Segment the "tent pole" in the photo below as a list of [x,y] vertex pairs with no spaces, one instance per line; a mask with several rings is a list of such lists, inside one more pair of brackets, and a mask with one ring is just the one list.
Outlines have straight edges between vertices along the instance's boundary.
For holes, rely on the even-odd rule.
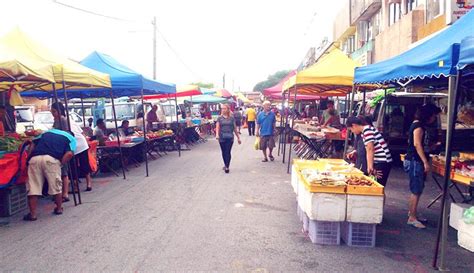
[[362,109],[362,113],[365,117],[366,107],[366,90],[364,87],[363,94],[363,100],[362,107],[361,111]]
[[[149,175],[149,170],[147,154],[148,147],[147,136],[145,129],[145,118],[143,118],[143,122],[144,142],[144,147],[143,152],[145,160],[146,176],[147,178]],[[143,87],[141,90],[141,99],[143,111],[145,113],[144,94]]]
[[280,153],[282,141],[283,131],[282,127],[283,123],[284,103],[284,96],[282,102],[281,106],[280,121],[280,131],[281,129],[279,136],[278,156],[280,156]]
[[175,92],[175,100],[174,98],[175,102],[175,110],[176,116],[176,120],[179,124],[178,106],[177,99],[177,95]]
[[84,103],[83,96],[81,93],[81,105],[82,111],[83,125],[85,129],[86,126],[85,114]]
[[293,137],[294,122],[295,124],[294,120],[296,113],[297,94],[297,88],[295,84],[294,104],[293,109],[294,114],[292,116],[292,121],[290,133],[290,144],[288,153],[287,172],[288,173],[290,172],[291,158],[292,149],[293,139],[292,135]]
[[288,88],[288,106],[284,109],[286,110],[286,114],[284,122],[284,125],[283,146],[282,145],[283,150],[282,163],[285,163],[286,153],[287,132],[289,130],[287,130],[289,115],[289,105],[290,101],[289,98],[290,94],[290,90]]
[[[123,175],[123,179],[126,179],[125,168],[123,160],[123,154],[121,145],[120,141],[120,137],[118,133],[118,125],[116,117],[116,112],[112,89],[110,89],[110,94],[112,105],[113,114],[115,127],[117,134],[117,140],[120,156],[121,167],[122,169]],[[144,119],[144,125],[145,123],[145,117]]]
[[435,248],[435,255],[433,261],[433,266],[436,267],[437,265],[438,249],[440,253],[439,261],[440,260],[438,269],[441,271],[448,271],[445,264],[447,241],[449,209],[449,202],[448,198],[451,169],[452,149],[452,141],[454,136],[458,101],[458,95],[459,91],[457,82],[459,79],[459,71],[457,76],[449,76],[448,89],[448,107],[447,128],[446,137],[445,158],[446,156],[445,169],[443,191],[443,195],[441,207],[441,212],[438,225],[438,231],[437,240]]
[[[352,116],[353,107],[355,95],[356,89],[356,85],[353,85],[351,94],[349,102],[349,110],[347,116],[348,118]],[[346,155],[348,147],[348,143],[350,132],[349,128],[345,128],[347,129],[346,133],[345,144],[344,142],[344,147],[343,160],[346,156]]]
[[[78,184],[79,178],[77,168],[77,158],[75,157],[74,150],[72,160],[68,163],[69,165],[69,173],[72,181],[69,182],[71,182],[73,197],[75,205],[82,204],[82,202],[79,187],[79,182]],[[72,131],[71,123],[69,114],[67,93],[65,87],[64,74],[62,74],[63,79],[62,84],[65,106],[67,121],[69,129],[69,131]],[[76,198],[75,191],[77,188],[78,190],[77,195],[78,201],[77,203]],[[74,169],[74,173],[72,173],[72,168]],[[73,162],[71,165],[71,161]]]

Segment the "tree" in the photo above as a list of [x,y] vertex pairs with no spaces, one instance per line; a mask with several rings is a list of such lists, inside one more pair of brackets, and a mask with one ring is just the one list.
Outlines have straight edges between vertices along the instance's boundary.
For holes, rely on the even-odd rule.
[[212,83],[194,82],[196,83],[191,83],[191,85],[196,85],[200,87],[201,88],[205,88],[209,89],[214,88],[214,84]]
[[264,89],[271,87],[275,85],[285,77],[292,70],[282,70],[270,75],[269,75],[265,81],[262,81],[256,84],[253,90],[256,91],[263,92]]

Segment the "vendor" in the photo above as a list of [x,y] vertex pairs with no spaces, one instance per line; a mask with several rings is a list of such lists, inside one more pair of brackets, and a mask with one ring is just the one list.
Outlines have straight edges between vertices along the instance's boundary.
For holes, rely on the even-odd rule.
[[[363,173],[367,175],[367,162],[366,151],[363,139],[361,134],[355,135],[354,150],[346,155],[347,158],[352,161],[355,161],[355,167],[362,171]],[[364,122],[364,125],[371,125],[372,123],[371,118],[367,116],[361,116],[357,116]]]
[[40,136],[34,139],[30,147],[28,158],[28,178],[27,182],[28,204],[30,212],[22,218],[26,221],[33,221],[37,220],[37,204],[38,196],[42,195],[43,185],[46,179],[48,184],[48,194],[53,195],[57,207],[53,210],[54,214],[59,215],[63,213],[62,201],[62,190],[61,166],[67,164],[71,159],[76,148],[76,140],[69,133],[59,130],[53,129],[46,132]]
[[334,101],[329,100],[327,103],[327,109],[323,111],[322,119],[321,121],[321,125],[326,127],[329,126],[331,127],[340,129],[342,127],[340,121],[340,116],[338,112],[334,107]]
[[391,168],[392,160],[391,154],[387,144],[384,139],[381,133],[371,125],[366,125],[366,122],[362,119],[358,117],[349,117],[347,120],[347,128],[357,135],[361,135],[366,149],[367,167],[367,174],[376,176],[379,183],[384,186],[386,185]]
[[105,146],[105,142],[108,138],[106,125],[103,119],[98,119],[96,123],[96,127],[94,130],[94,135],[95,139],[99,142],[99,146]]
[[430,170],[430,164],[423,145],[425,138],[426,129],[425,127],[435,122],[437,115],[442,111],[438,107],[432,104],[427,104],[418,109],[415,115],[415,119],[409,129],[409,141],[405,160],[403,164],[405,172],[407,172],[410,180],[410,190],[411,194],[409,198],[409,216],[407,224],[419,229],[427,228],[422,222],[426,222],[426,219],[422,219],[417,213],[417,209],[420,197],[423,191],[426,175]]
[[153,123],[155,122],[159,122],[159,119],[157,113],[158,107],[157,105],[153,105],[151,110],[147,113],[146,119],[147,125],[147,130],[150,131],[153,129]]
[[121,125],[118,129],[118,133],[120,137],[124,137],[132,135],[134,132],[134,130],[133,129],[129,127],[129,121],[127,120],[123,120]]

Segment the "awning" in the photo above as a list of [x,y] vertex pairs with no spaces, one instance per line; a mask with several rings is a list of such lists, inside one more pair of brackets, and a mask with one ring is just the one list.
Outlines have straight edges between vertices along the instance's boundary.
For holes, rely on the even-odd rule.
[[[176,92],[176,86],[173,84],[163,83],[149,79],[125,66],[120,63],[115,59],[108,55],[97,52],[93,52],[80,62],[84,66],[110,75],[112,85],[112,89],[114,97],[129,96],[140,96],[142,89],[144,94],[167,94]],[[67,90],[67,94],[68,98],[79,98],[106,97],[110,96],[110,88],[102,88],[100,89],[77,89]],[[23,96],[36,97],[51,97],[51,92],[37,91],[29,91],[22,94]],[[57,92],[61,98],[63,95],[62,90]]]
[[185,100],[194,104],[197,103],[221,103],[228,102],[228,99],[220,97],[218,97],[210,95],[199,95],[191,98],[193,99],[191,100]]
[[219,97],[228,98],[232,97],[234,95],[231,92],[225,89],[219,89],[217,90],[216,91],[215,96]]
[[354,77],[354,68],[359,65],[338,49],[334,49],[328,54],[324,56],[316,63],[310,67],[302,71],[298,72],[287,80],[283,85],[283,90],[292,92],[295,86],[298,94],[328,96],[344,96],[351,91]]
[[[63,80],[67,88],[110,88],[111,86],[109,75],[88,68],[66,58],[60,56],[42,45],[31,39],[17,28],[0,39],[0,53],[1,59],[0,67],[12,70],[16,69],[13,74],[23,74],[27,73],[33,77],[48,80],[49,82],[36,87],[37,90],[51,91],[53,88],[51,83],[56,82],[56,89],[61,89]],[[24,85],[20,88],[30,88]],[[2,62],[6,60],[11,60],[11,62]],[[8,80],[2,77],[2,81]]]
[[207,95],[213,95],[218,91],[211,89],[203,88],[201,87],[200,89],[202,93],[202,94]]
[[460,47],[460,52],[459,61],[457,67],[460,70],[464,69],[466,66],[474,64],[474,36],[470,36],[462,40]]
[[293,70],[289,73],[281,80],[275,85],[269,88],[264,89],[263,91],[263,95],[268,97],[274,94],[281,94],[283,90],[283,86],[286,81],[297,73],[297,70]]
[[167,99],[177,97],[186,97],[202,95],[203,94],[200,89],[199,86],[195,85],[184,85],[182,86],[178,86],[176,89],[176,94],[172,94],[154,95],[145,96],[144,98],[147,99]]
[[251,103],[251,102],[246,96],[241,93],[237,93],[237,98],[243,102],[244,103]]
[[363,67],[358,67],[355,71],[355,75],[354,84],[374,83],[381,84],[396,83],[405,84],[409,81],[417,79],[446,77],[447,76],[456,74],[456,67],[459,55],[459,43],[465,38],[469,36],[474,36],[474,11],[473,9],[454,23],[453,25],[432,38],[417,46],[399,55],[384,61]]

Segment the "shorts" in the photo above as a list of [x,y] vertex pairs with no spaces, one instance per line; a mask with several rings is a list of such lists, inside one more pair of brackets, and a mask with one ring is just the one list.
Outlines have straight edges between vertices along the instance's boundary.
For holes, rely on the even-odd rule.
[[242,123],[241,120],[235,120],[236,126],[239,127],[243,124]]
[[39,156],[35,156],[30,159],[28,166],[27,195],[42,195],[42,191],[43,185],[46,179],[48,183],[48,194],[53,195],[60,194],[62,191],[61,166],[60,161],[48,155],[43,155]]
[[275,141],[273,136],[261,136],[260,139],[260,149],[262,150],[266,150],[267,148],[272,149],[275,147]]
[[403,163],[403,167],[405,172],[409,175],[409,177],[410,183],[409,181],[410,192],[415,195],[421,195],[424,189],[425,185],[425,175],[423,163],[419,161],[413,160],[405,160]]
[[72,171],[73,177],[76,177],[75,172],[77,168],[78,174],[79,172],[78,178],[80,178],[84,177],[92,172],[89,161],[88,149],[84,151],[76,155],[75,154],[76,168],[72,168]]

